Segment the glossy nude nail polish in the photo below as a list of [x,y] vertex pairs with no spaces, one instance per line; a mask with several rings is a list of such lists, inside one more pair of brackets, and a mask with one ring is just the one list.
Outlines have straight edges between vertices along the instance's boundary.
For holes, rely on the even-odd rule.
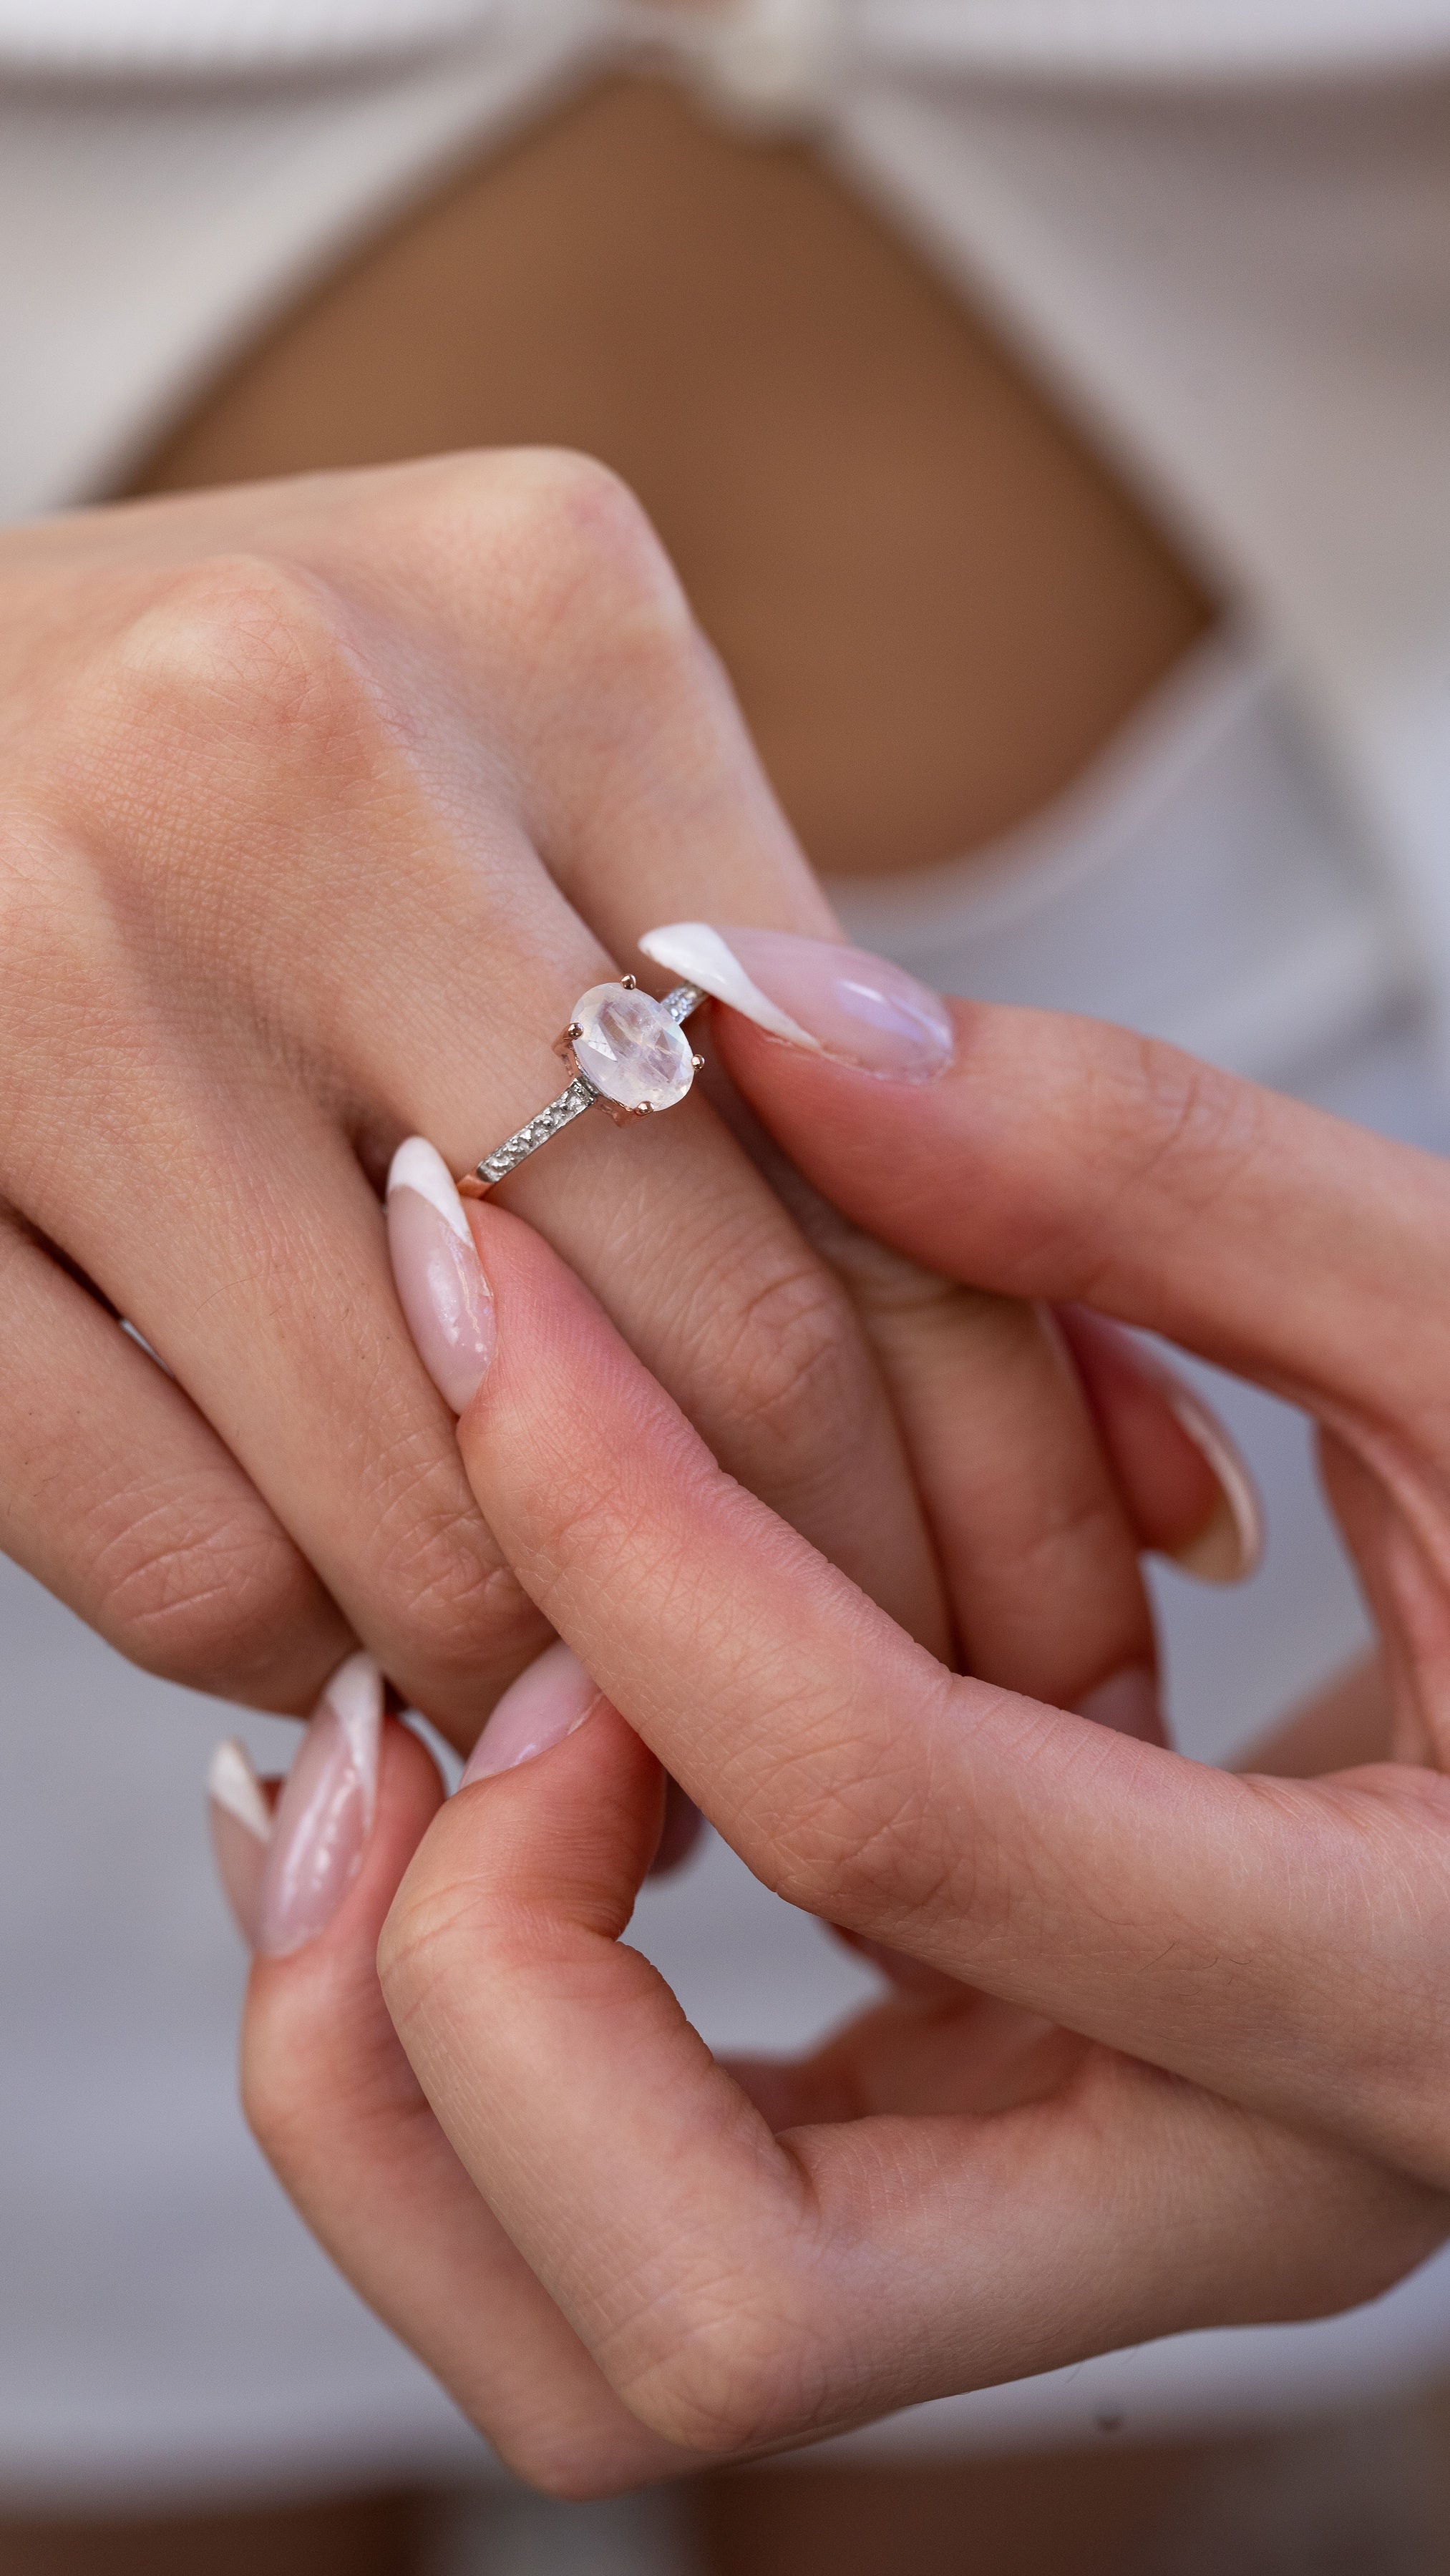
[[935,1078],[952,1062],[954,1023],[941,998],[900,968],[869,953],[831,942],[784,932],[686,922],[651,930],[638,943],[644,956],[696,984],[777,1038],[887,1079],[923,1082]]
[[360,1653],[349,1658],[331,1677],[278,1800],[263,1870],[257,1910],[257,1950],[274,1958],[289,1955],[325,1928],[358,1873],[375,1815],[384,1703],[382,1672],[370,1656]]
[[392,1160],[387,1186],[387,1224],[390,1256],[399,1300],[423,1364],[453,1413],[461,1415],[484,1377],[492,1359],[495,1339],[494,1306],[458,1191],[441,1156],[421,1137],[409,1138]]
[[535,1659],[500,1698],[474,1749],[460,1781],[460,1787],[511,1770],[552,1748],[582,1725],[603,1695],[568,1646],[559,1640]]
[[1263,1548],[1263,1520],[1256,1487],[1241,1454],[1210,1410],[1178,1379],[1165,1372],[1161,1381],[1164,1397],[1181,1429],[1199,1451],[1213,1475],[1219,1491],[1207,1519],[1191,1539],[1172,1551],[1171,1561],[1204,1583],[1228,1585],[1245,1580],[1258,1568]]
[[247,1947],[257,1947],[262,1882],[272,1830],[272,1810],[246,1746],[236,1739],[226,1739],[216,1747],[207,1775],[208,1812],[214,1855],[223,1891]]

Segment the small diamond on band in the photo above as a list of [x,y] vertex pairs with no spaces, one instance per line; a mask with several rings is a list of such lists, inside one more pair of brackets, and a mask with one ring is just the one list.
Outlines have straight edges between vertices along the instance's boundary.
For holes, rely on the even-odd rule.
[[575,1065],[575,1076],[566,1089],[477,1166],[476,1177],[459,1184],[464,1195],[482,1195],[588,1108],[600,1105],[619,1123],[675,1105],[688,1091],[702,1060],[693,1053],[681,1025],[706,997],[701,989],[688,983],[676,987],[660,1002],[639,991],[632,976],[591,988],[578,1003],[556,1049]]

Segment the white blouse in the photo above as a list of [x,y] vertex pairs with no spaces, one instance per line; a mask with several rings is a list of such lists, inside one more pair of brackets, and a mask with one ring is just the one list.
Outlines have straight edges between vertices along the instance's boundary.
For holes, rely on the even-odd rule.
[[645,53],[672,60],[731,116],[801,128],[1003,324],[1166,515],[1218,587],[1273,641],[1413,923],[1414,947],[1442,1015],[1450,992],[1450,472],[1450,0],[672,0],[0,0],[0,516],[105,492],[258,324],[399,206],[567,89]]

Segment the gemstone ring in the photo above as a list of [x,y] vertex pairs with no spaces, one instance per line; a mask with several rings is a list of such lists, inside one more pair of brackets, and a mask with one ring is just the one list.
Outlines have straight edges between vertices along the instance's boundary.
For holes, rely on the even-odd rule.
[[457,1186],[464,1197],[481,1197],[574,1118],[598,1104],[619,1124],[671,1107],[685,1096],[704,1060],[694,1052],[680,1024],[706,999],[702,989],[686,982],[659,1001],[639,990],[634,975],[591,987],[577,1003],[569,1024],[555,1043],[555,1052],[573,1064],[575,1077],[565,1090],[485,1159]]

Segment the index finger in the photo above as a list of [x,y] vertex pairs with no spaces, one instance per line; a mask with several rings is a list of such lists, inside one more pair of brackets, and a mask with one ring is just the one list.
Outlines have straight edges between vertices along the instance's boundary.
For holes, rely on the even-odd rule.
[[[844,2116],[773,2129],[703,2044],[656,1970],[620,1940],[658,1822],[658,1768],[616,1712],[597,1696],[581,1720],[570,1682],[571,1730],[450,1800],[421,1843],[383,1933],[378,1961],[388,2008],[434,2113],[489,2206],[631,2412],[686,2453],[748,2452],[819,2436],[914,2400],[1035,2370],[1173,2326],[1291,2315],[1331,2297],[1362,2297],[1438,2242],[1446,2220],[1439,2198],[1122,2059],[1097,2053],[1054,2093],[979,2111],[959,2103],[900,2110],[854,2105]],[[439,2300],[422,2348],[458,2342],[456,2300]],[[779,2108],[797,2113],[788,2069]]]
[[[868,1230],[951,1275],[1013,1295],[1083,1304],[1165,1336],[1318,1409],[1347,1404],[1421,1417],[1450,1363],[1441,1289],[1450,1255],[1450,1169],[1438,1158],[1221,1071],[1169,1045],[1084,1017],[944,1000],[954,1039],[950,1058],[931,1080],[899,1080],[765,1034],[734,1010],[718,1014],[718,1040],[734,1077],[789,1154],[828,1197]],[[842,951],[863,976],[876,962]]]
[[1328,1783],[1254,1782],[1231,1777],[986,1685],[952,1676],[766,1508],[721,1473],[690,1427],[548,1250],[504,1212],[483,1207],[471,1217],[498,1306],[497,1356],[459,1431],[468,1477],[522,1582],[615,1704],[761,1879],[794,1902],[1027,2008],[1261,2108],[1318,2124],[1438,2178],[1450,2165],[1442,2106],[1446,2058],[1437,1961],[1421,1930],[1425,1903],[1442,1899],[1450,1853],[1450,1789],[1427,1773],[1367,1773]]
[[1179,2325],[1287,2315],[1372,2294],[1430,2249],[1444,2228],[1444,2207],[1431,2195],[1117,2058],[1083,2063],[1051,2098],[1033,2087],[987,2105],[967,2074],[889,2109],[800,2068],[778,2075],[771,2130],[703,2048],[655,1971],[619,1942],[659,1820],[659,1767],[558,1646],[531,1673],[485,1739],[494,1767],[439,1812],[441,1784],[423,1748],[395,1723],[384,1728],[375,1813],[355,1877],[312,1940],[253,1963],[244,2036],[245,2098],[258,2137],[303,2213],[355,2286],[416,2349],[522,2475],[573,2497],[699,2467],[704,2456],[807,2438],[913,2398],[1016,2374]]

